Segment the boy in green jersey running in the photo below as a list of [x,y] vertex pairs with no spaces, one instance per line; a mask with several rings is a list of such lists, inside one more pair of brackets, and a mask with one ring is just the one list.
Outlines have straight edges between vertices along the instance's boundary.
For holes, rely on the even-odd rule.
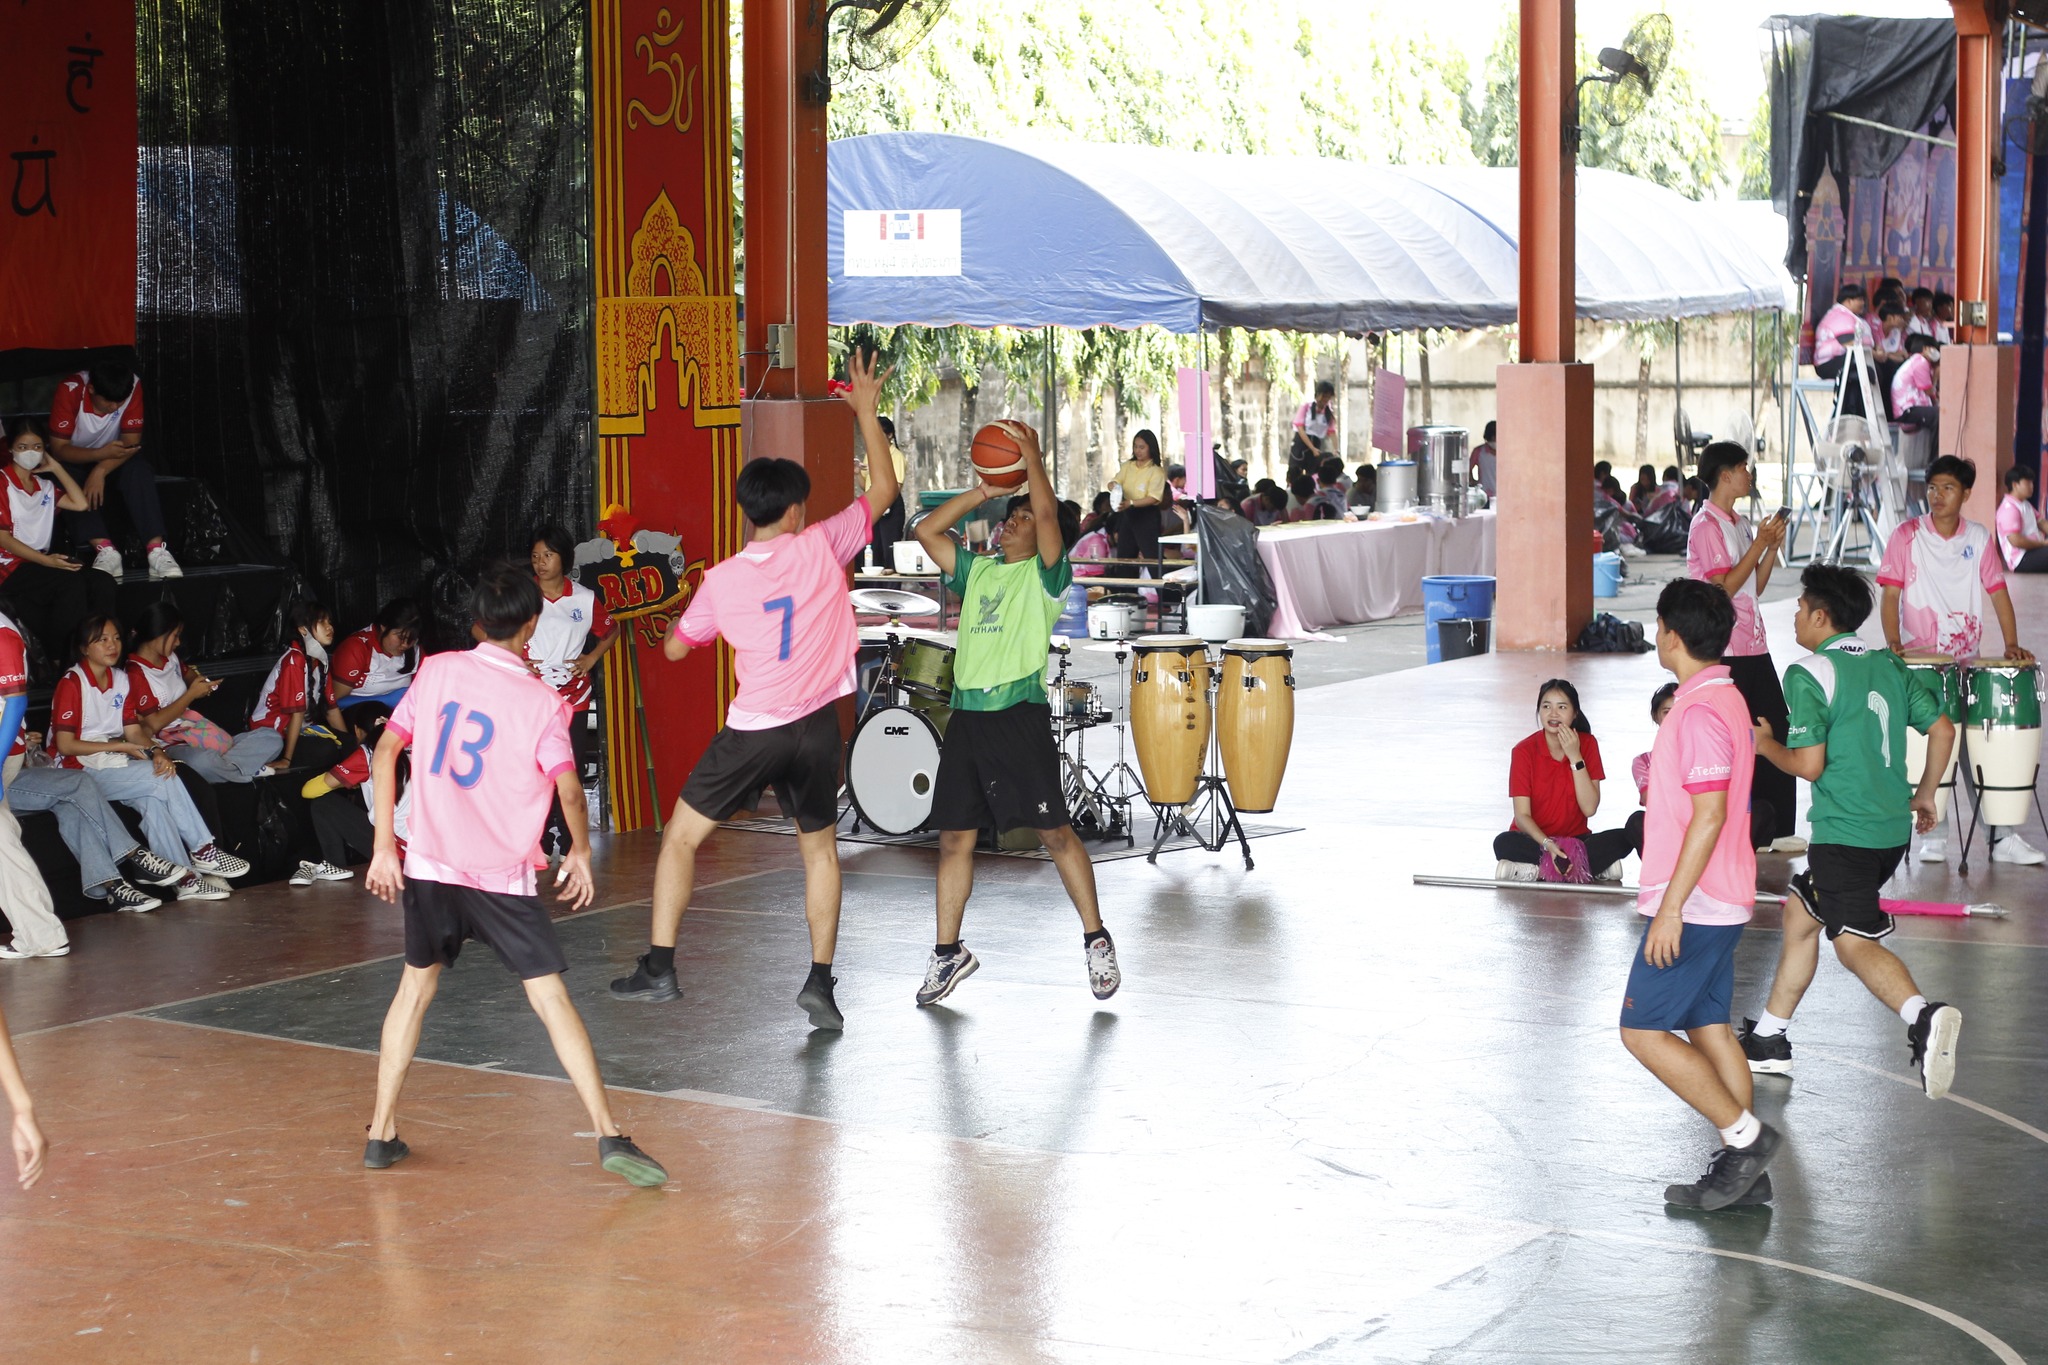
[[[1873,609],[1871,587],[1857,571],[1837,566],[1813,565],[1804,571],[1795,624],[1797,642],[1813,652],[1789,668],[1785,688],[1791,717],[1787,741],[1782,745],[1759,723],[1756,750],[1781,769],[1813,784],[1808,870],[1793,877],[1784,915],[1781,957],[1762,1018],[1745,1022],[1740,1038],[1752,1072],[1790,1074],[1789,1022],[1817,969],[1819,937],[1824,931],[1844,965],[1907,1024],[1908,1052],[1930,1098],[1944,1097],[1952,1082],[1962,1014],[1954,1006],[1925,999],[1902,961],[1879,943],[1895,926],[1880,904],[1880,889],[1896,871],[1916,826],[1923,833],[1935,824],[1935,792],[1957,734],[1933,693],[1890,651],[1872,649],[1854,635]],[[1916,791],[1905,779],[1906,727],[1927,734],[1928,760]]]
[[917,539],[947,577],[947,586],[961,599],[952,706],[933,792],[934,825],[940,830],[940,862],[937,881],[937,941],[915,1001],[922,1007],[943,999],[980,964],[959,940],[965,907],[972,889],[974,845],[982,827],[1037,829],[1082,920],[1088,982],[1097,1000],[1113,995],[1121,981],[1114,945],[1101,923],[1091,859],[1072,827],[1044,681],[1050,640],[1072,578],[1059,512],[1034,430],[1018,422],[999,423],[1020,445],[1027,471],[1027,494],[1008,499],[999,552],[981,555],[958,548],[946,534],[952,526],[1004,491],[985,484],[950,499],[917,527]]

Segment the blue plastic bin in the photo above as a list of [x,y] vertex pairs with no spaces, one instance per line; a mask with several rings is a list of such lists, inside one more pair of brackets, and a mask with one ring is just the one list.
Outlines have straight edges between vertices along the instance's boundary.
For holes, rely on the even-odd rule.
[[1622,556],[1613,552],[1603,552],[1593,556],[1593,585],[1595,598],[1613,598],[1619,595],[1622,572]]
[[1427,663],[1442,662],[1442,652],[1437,623],[1448,618],[1491,619],[1496,579],[1490,576],[1452,575],[1423,576],[1426,655]]
[[1070,585],[1064,610],[1052,632],[1058,636],[1080,639],[1087,637],[1087,584],[1085,579],[1075,579]]

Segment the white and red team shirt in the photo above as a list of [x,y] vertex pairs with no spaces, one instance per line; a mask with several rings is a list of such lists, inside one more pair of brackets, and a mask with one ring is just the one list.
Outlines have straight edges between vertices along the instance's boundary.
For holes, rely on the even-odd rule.
[[574,709],[583,709],[593,691],[588,676],[573,673],[573,665],[582,653],[586,638],[592,634],[602,638],[608,635],[614,625],[603,604],[592,589],[570,580],[561,596],[550,599],[543,590],[543,605],[536,627],[527,647],[527,657],[536,665],[540,678],[566,698]]
[[285,730],[292,714],[316,709],[322,714],[336,703],[327,665],[309,658],[301,642],[294,641],[287,649],[265,680],[251,718],[251,726]]
[[407,876],[502,894],[535,895],[534,868],[546,865],[538,846],[560,774],[575,768],[568,732],[569,703],[530,672],[522,659],[487,641],[465,651],[441,653],[424,660],[412,686],[398,704],[386,728],[411,746],[409,837],[403,868]]
[[375,697],[410,682],[417,656],[412,649],[396,656],[385,653],[379,646],[377,629],[374,624],[353,633],[340,642],[332,656],[331,680],[347,685],[354,691]]
[[845,585],[844,567],[860,554],[871,536],[872,518],[864,495],[836,514],[797,533],[752,543],[708,571],[673,633],[690,647],[702,647],[722,635],[734,650],[739,692],[727,711],[725,726],[738,730],[762,730],[793,722],[855,691],[856,628]]
[[1725,664],[1703,669],[1680,686],[1651,750],[1638,900],[1639,913],[1655,916],[1675,870],[1692,816],[1692,796],[1715,791],[1727,792],[1727,817],[1698,883],[1681,906],[1681,920],[1692,924],[1725,925],[1746,923],[1751,917],[1755,895],[1756,867],[1749,814],[1755,760],[1754,735],[1748,709]]
[[[183,695],[186,687],[182,662],[174,651],[159,668],[152,668],[137,656],[131,656],[123,667],[129,682],[129,697],[126,708],[127,723],[140,723],[146,716],[166,707]],[[172,737],[186,719],[182,716],[159,732],[161,737]]]
[[[52,540],[59,492],[53,481],[38,476],[21,474],[10,462],[6,474],[6,497],[0,500],[0,526],[29,548],[46,552]],[[0,549],[0,581],[4,581],[22,561]],[[20,482],[25,476],[27,488]]]
[[[82,662],[69,669],[57,682],[51,702],[50,733],[71,733],[88,742],[120,741],[126,724],[130,686],[129,674],[119,667],[110,670],[105,685],[93,678],[87,665]],[[54,767],[77,769],[85,767],[78,756],[59,753],[53,740],[50,746]]]
[[[1722,510],[1710,500],[1704,500],[1689,526],[1687,554],[1687,576],[1705,581],[1731,572],[1751,547],[1753,536],[1746,520]],[[1726,653],[1732,656],[1750,656],[1768,654],[1768,643],[1756,593],[1756,575],[1753,569],[1748,579],[1731,597],[1737,618]]]
[[1847,347],[1844,339],[1853,338],[1867,349],[1873,345],[1872,331],[1867,321],[1842,304],[1838,303],[1826,312],[1815,326],[1813,352],[1813,363],[1817,366],[1844,355]]
[[2006,588],[2004,570],[1990,533],[1982,524],[1963,519],[1954,537],[1942,538],[1929,514],[1901,524],[1889,541],[1876,579],[1881,586],[1900,588],[1901,645],[1908,651],[1941,653],[1965,661],[1979,657],[1986,596]]
[[1924,352],[1909,357],[1893,375],[1891,387],[1892,406],[1895,413],[1902,414],[1916,407],[1934,407],[1936,402],[1932,367]]
[[[28,686],[28,673],[25,644],[17,626],[4,612],[0,612],[0,698],[26,693]],[[14,742],[7,756],[12,757],[26,753],[25,724],[17,732]]]
[[84,372],[79,372],[59,385],[54,395],[48,425],[51,436],[64,438],[82,449],[100,449],[112,443],[120,436],[141,433],[144,428],[143,384],[138,376],[128,397],[113,413],[103,416],[92,411],[89,398],[89,376]]

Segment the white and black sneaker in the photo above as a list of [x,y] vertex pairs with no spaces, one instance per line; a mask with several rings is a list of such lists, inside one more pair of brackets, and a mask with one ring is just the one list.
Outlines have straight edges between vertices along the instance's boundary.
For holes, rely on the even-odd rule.
[[288,885],[296,887],[310,886],[316,882],[346,881],[353,878],[353,871],[338,867],[324,861],[311,861],[301,860],[296,869],[288,879]]
[[175,886],[176,899],[180,901],[193,900],[225,900],[231,895],[227,888],[202,876],[196,872],[188,872]]
[[1086,969],[1091,992],[1097,1000],[1106,1000],[1115,994],[1121,984],[1121,975],[1114,944],[1105,930],[1100,937],[1090,940],[1086,947]]
[[247,875],[252,867],[247,861],[221,850],[213,843],[209,843],[192,851],[192,866],[197,871],[231,879]]
[[921,1007],[933,1004],[947,997],[959,983],[978,969],[978,958],[962,943],[951,956],[941,955],[935,949],[930,955],[923,984],[915,995],[916,1004]]
[[1930,1002],[1923,1007],[1917,1020],[1908,1027],[1907,1035],[1912,1064],[1921,1076],[1925,1093],[1932,1099],[1944,1098],[1951,1088],[1955,1071],[1955,1055],[1962,1019],[1959,1009],[1943,1002]]
[[124,880],[117,880],[108,887],[105,899],[108,906],[117,911],[140,913],[152,911],[164,903],[158,898],[150,895]]
[[1791,1046],[1787,1033],[1781,1033],[1766,1037],[1756,1033],[1756,1021],[1745,1018],[1736,1038],[1743,1049],[1750,1072],[1757,1074],[1790,1075],[1793,1071]]
[[162,887],[174,886],[188,873],[186,869],[144,847],[140,847],[120,862],[120,868],[130,882],[143,886]]

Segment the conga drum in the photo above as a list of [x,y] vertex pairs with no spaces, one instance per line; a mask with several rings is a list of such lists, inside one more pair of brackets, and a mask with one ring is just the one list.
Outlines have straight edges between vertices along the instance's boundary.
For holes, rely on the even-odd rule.
[[1294,707],[1291,647],[1277,640],[1233,639],[1222,645],[1222,671],[1216,702],[1216,723],[1222,764],[1232,802],[1241,813],[1266,813],[1274,809],[1291,747]]
[[1129,706],[1134,743],[1148,800],[1159,806],[1186,804],[1194,796],[1210,736],[1211,718],[1208,690],[1210,670],[1204,642],[1195,636],[1140,636],[1132,645],[1134,660]]
[[2030,816],[2041,745],[2041,714],[2037,665],[1987,657],[1971,664],[1967,674],[1966,733],[1970,764],[1978,782],[1981,816],[1988,825],[2004,827],[2022,824]]
[[[1941,713],[1961,728],[1965,722],[1963,670],[1956,660],[1941,654],[1916,652],[1903,655],[1906,666],[1936,697]],[[1926,737],[1909,725],[1906,730],[1906,775],[1908,784],[1916,787],[1923,773],[1927,754]],[[1946,819],[1955,781],[1956,768],[1962,745],[1952,746],[1948,763],[1936,792],[1936,820]]]

